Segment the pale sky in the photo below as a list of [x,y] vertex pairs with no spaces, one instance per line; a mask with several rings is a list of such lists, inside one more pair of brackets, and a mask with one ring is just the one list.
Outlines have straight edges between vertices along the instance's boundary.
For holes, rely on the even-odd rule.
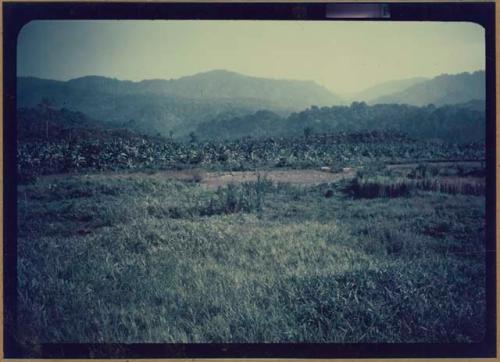
[[224,69],[254,76],[281,79],[312,80],[338,94],[355,92],[384,81],[416,77],[433,77],[443,73],[449,74],[485,69],[485,47],[484,28],[472,23],[418,22],[281,21],[215,21],[201,20],[81,21],[34,21],[23,27],[18,38],[17,76],[33,76],[52,79],[65,80],[88,75],[100,75],[125,80],[170,79],[215,69]]

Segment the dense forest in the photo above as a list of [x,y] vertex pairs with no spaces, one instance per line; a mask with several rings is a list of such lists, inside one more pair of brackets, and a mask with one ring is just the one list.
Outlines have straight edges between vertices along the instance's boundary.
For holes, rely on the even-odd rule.
[[206,139],[223,138],[236,138],[248,136],[259,138],[273,136],[297,136],[304,133],[353,132],[377,130],[395,130],[406,133],[412,137],[423,140],[438,139],[446,141],[463,142],[483,140],[485,136],[485,112],[479,108],[482,102],[478,101],[460,105],[449,105],[438,107],[431,105],[422,107],[394,104],[381,104],[370,106],[363,102],[354,102],[349,106],[318,107],[314,106],[298,113],[292,113],[289,117],[285,118],[269,111],[260,111],[253,114],[231,119],[217,120],[200,124],[195,132]]
[[[250,114],[238,115],[234,113],[228,113],[218,118],[198,124],[195,130],[178,139],[185,140],[194,137],[205,140],[216,139],[221,140],[248,137],[257,138],[280,137],[296,137],[309,134],[340,132],[351,132],[392,130],[405,133],[414,138],[424,140],[437,140],[459,142],[469,142],[485,140],[485,112],[482,101],[471,101],[464,104],[437,107],[433,105],[422,107],[393,104],[382,104],[370,106],[363,102],[353,102],[350,106],[312,107],[285,117],[268,110],[261,110]],[[109,129],[123,128],[140,134],[157,135],[146,130],[137,129],[137,122],[133,120],[125,123],[109,122],[101,122],[93,119],[80,112],[71,111],[65,108],[57,109],[42,102],[35,108],[19,108],[17,126],[20,141],[36,138],[57,138],[72,129]],[[167,138],[178,137],[174,132],[170,132]]]

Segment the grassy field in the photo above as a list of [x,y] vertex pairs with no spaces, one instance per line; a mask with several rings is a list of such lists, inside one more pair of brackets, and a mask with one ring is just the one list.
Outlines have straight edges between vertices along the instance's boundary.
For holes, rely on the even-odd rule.
[[461,188],[451,194],[447,188],[426,188],[414,180],[408,183],[404,192],[379,191],[392,189],[385,178],[377,192],[363,193],[380,179],[359,178],[318,185],[293,185],[260,178],[252,182],[207,189],[196,176],[191,180],[173,180],[152,175],[116,174],[114,178],[103,174],[57,177],[40,177],[35,184],[18,186],[18,310],[20,338],[26,343],[49,342],[345,342],[476,342],[481,340],[485,329],[484,198]]

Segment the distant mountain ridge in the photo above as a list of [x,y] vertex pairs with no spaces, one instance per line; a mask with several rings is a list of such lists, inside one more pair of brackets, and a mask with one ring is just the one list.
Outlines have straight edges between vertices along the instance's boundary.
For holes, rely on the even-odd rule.
[[185,135],[195,128],[198,123],[214,119],[233,117],[253,113],[262,109],[267,109],[280,114],[288,114],[293,111],[298,111],[313,105],[331,105],[340,103],[340,99],[325,88],[311,81],[279,80],[253,77],[222,70],[215,70],[177,79],[166,80],[156,79],[136,82],[126,81],[98,76],[88,76],[65,81],[48,80],[31,77],[17,77],[17,107],[34,107],[44,99],[49,99],[57,107],[83,112],[92,118],[117,124],[134,125],[134,130],[148,134]]
[[[251,133],[264,134],[275,127],[281,128],[290,126],[278,120],[295,111],[301,111],[309,107],[332,107],[343,103],[339,97],[325,88],[311,81],[281,80],[252,77],[224,70],[215,70],[176,79],[165,80],[155,79],[136,82],[96,76],[88,76],[65,81],[48,80],[31,77],[17,77],[17,107],[34,108],[45,99],[50,101],[55,108],[63,108],[84,113],[91,119],[99,120],[114,127],[124,127],[143,134],[183,137],[196,130],[207,129],[208,124],[221,126],[225,124],[239,134],[245,134],[252,126],[258,126],[259,130]],[[465,109],[484,110],[485,87],[484,70],[471,73],[462,73],[454,75],[442,75],[432,79],[416,78],[386,82],[359,93],[358,98],[378,96],[367,103],[374,104],[407,104],[416,106],[458,104]],[[245,129],[228,125],[231,119],[249,123]],[[352,128],[358,129],[360,125],[353,124]],[[371,112],[377,109],[366,109]],[[357,122],[355,117],[351,122]],[[385,94],[396,89],[393,93]]]
[[167,94],[185,97],[200,98],[233,98],[264,99],[284,108],[292,108],[315,105],[315,104],[328,105],[341,102],[339,98],[328,90],[312,81],[270,79],[257,77],[252,77],[224,70],[214,70],[169,81],[163,84],[157,80],[148,80],[141,82],[151,90],[161,90]]
[[[260,101],[278,107],[296,110],[313,105],[330,105],[340,103],[340,98],[325,88],[312,81],[272,79],[248,76],[225,70],[215,70],[170,80],[158,79],[144,80],[137,82],[97,76],[88,76],[72,79],[66,82],[60,81],[45,80],[31,77],[19,77],[17,81],[24,82],[50,82],[51,86],[61,87],[71,91],[101,92],[116,95],[139,95],[151,94],[165,96],[198,99],[249,99],[255,102]],[[21,84],[21,91],[24,84]]]
[[350,101],[364,101],[370,103],[374,100],[380,97],[389,95],[398,92],[402,91],[416,84],[429,80],[429,78],[421,77],[415,77],[413,78],[392,80],[380,83],[365,89],[363,91],[348,95],[344,98]]
[[407,104],[421,106],[429,104],[439,105],[465,103],[474,100],[485,100],[486,94],[485,72],[481,70],[471,73],[465,72],[451,75],[447,74],[443,74],[429,80],[420,82],[400,91],[373,99],[370,103],[375,104],[390,103]]

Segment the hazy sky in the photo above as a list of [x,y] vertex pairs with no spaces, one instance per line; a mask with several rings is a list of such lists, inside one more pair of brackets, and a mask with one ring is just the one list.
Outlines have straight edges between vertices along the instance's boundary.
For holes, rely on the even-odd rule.
[[120,79],[137,80],[156,78],[170,79],[214,69],[227,69],[248,75],[273,78],[313,80],[337,93],[355,92],[383,81],[421,76],[431,77],[444,73],[448,74],[485,69],[484,29],[472,23],[395,22],[271,21],[147,21],[37,21],[27,24],[22,30],[18,39],[17,75],[64,80],[87,75],[101,75]]

